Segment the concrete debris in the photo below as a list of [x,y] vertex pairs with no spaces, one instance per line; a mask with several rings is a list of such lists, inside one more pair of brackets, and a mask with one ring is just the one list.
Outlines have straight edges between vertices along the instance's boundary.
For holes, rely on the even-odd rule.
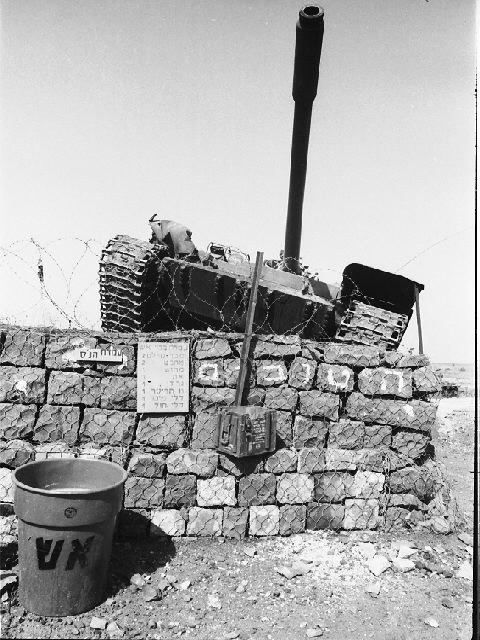
[[207,605],[212,608],[219,609],[223,608],[221,602],[219,598],[216,594],[208,594],[207,599]]
[[473,581],[473,568],[471,564],[467,561],[464,561],[460,566],[458,570],[455,573],[455,577]]
[[275,570],[289,580],[300,575],[304,575],[310,571],[310,567],[306,563],[302,562],[295,562],[291,567],[286,566],[276,567]]
[[318,628],[309,628],[306,630],[306,634],[308,638],[312,638],[319,637],[323,636],[323,630],[317,627]]
[[0,574],[0,594],[3,594],[12,588],[16,584],[18,583],[18,575],[13,572],[6,572],[2,571]]
[[99,630],[103,630],[106,629],[107,623],[107,622],[104,618],[100,618],[95,616],[93,616],[90,622],[90,628]]
[[236,589],[236,593],[244,593],[248,584],[248,581],[246,580],[242,580]]
[[159,595],[158,589],[150,585],[145,585],[142,589],[142,594],[145,601],[152,601],[156,600],[161,599],[161,591]]
[[415,567],[415,563],[407,558],[397,557],[392,563],[395,570],[401,572],[407,572],[413,570]]
[[439,623],[432,617],[427,617],[424,621],[425,624],[432,627],[437,628],[439,627]]
[[460,541],[469,546],[473,546],[473,536],[470,534],[466,532],[462,532],[457,536]]
[[325,559],[327,554],[327,549],[323,548],[310,548],[302,551],[299,557],[302,562],[318,564],[326,560]]
[[225,640],[234,640],[240,637],[240,633],[236,631],[233,631],[228,633],[223,636]]
[[418,551],[418,550],[409,546],[405,546],[403,545],[399,547],[398,552],[398,558],[408,558],[413,555],[419,552]]
[[250,557],[254,557],[256,555],[256,551],[253,547],[249,546],[247,546],[243,549],[243,553],[248,556]]
[[443,598],[441,602],[442,606],[446,607],[447,608],[453,608],[454,606],[454,604],[452,600],[448,598]]
[[178,590],[187,590],[191,585],[191,581],[189,580],[185,580],[178,585]]
[[376,550],[375,545],[370,542],[362,542],[358,543],[357,548],[360,552],[362,556],[368,559],[370,559],[374,557],[376,553]]
[[370,571],[376,576],[378,576],[388,569],[390,566],[390,562],[385,556],[381,555],[376,555],[367,562],[367,566]]
[[135,574],[131,577],[130,582],[131,584],[139,588],[142,588],[146,583],[145,579],[139,574]]
[[167,590],[172,587],[169,581],[165,579],[160,579],[157,584],[157,589],[162,592]]
[[366,592],[370,594],[372,597],[376,597],[379,595],[380,591],[380,583],[381,582],[377,581],[368,585],[367,584]]

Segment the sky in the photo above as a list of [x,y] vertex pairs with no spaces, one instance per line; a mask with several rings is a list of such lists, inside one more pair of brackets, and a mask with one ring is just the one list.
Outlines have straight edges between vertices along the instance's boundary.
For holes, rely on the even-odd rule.
[[[81,0],[1,0],[0,13],[0,319],[41,324],[76,317],[86,326],[98,324],[99,308],[97,277],[98,255],[108,239],[120,233],[147,240],[150,234],[148,220],[153,214],[187,224],[197,247],[204,250],[211,241],[241,248],[252,256],[263,250],[265,258],[277,257],[284,243],[294,102],[291,97],[296,21],[302,3],[289,0]],[[425,352],[436,362],[473,362],[474,354],[475,0],[323,0],[325,27],[317,98],[314,103],[303,214],[302,260],[327,283],[340,283],[343,269],[353,261],[400,274],[426,285],[420,299]],[[406,348],[419,348],[414,317],[402,344]],[[41,291],[36,270],[41,256],[48,298]]]

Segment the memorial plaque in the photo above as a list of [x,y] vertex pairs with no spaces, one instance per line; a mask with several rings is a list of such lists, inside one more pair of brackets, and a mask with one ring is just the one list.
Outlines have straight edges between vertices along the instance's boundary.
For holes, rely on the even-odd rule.
[[148,413],[188,413],[189,409],[189,342],[185,341],[175,342],[139,342],[138,347],[137,372],[137,412]]

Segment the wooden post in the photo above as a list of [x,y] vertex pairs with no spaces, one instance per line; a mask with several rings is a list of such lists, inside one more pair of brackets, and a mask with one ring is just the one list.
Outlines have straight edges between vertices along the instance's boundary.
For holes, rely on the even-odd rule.
[[415,292],[415,301],[416,315],[418,332],[419,348],[419,354],[422,355],[423,353],[423,342],[421,322],[420,312],[419,297],[419,289],[416,285],[414,286]]
[[240,358],[240,369],[236,388],[235,401],[235,405],[241,406],[246,376],[248,359],[252,334],[253,323],[257,299],[258,287],[263,264],[263,252],[257,252],[256,261],[253,276],[249,302],[246,319],[245,333]]

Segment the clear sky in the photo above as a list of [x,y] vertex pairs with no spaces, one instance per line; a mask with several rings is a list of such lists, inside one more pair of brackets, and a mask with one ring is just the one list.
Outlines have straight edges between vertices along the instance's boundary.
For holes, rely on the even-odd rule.
[[[48,249],[68,278],[74,273],[78,290],[68,289],[72,300],[87,287],[82,314],[92,326],[99,314],[95,255],[88,251],[80,267],[74,267],[85,246],[72,238],[94,239],[98,251],[112,235],[123,233],[148,240],[148,219],[154,214],[189,225],[198,249],[214,241],[239,247],[254,256],[257,250],[276,258],[284,242],[293,111],[291,93],[296,20],[302,3],[290,0],[3,0],[0,5],[1,177],[1,246],[12,252],[0,257],[0,274],[3,280],[1,319],[25,320],[25,295],[33,305],[38,297],[37,272],[25,268],[37,259],[30,237],[43,245],[62,237]],[[355,261],[402,274],[426,285],[421,300],[425,350],[434,361],[472,362],[474,333],[474,178],[475,2],[471,0],[324,0],[325,28],[318,93],[314,108],[303,218],[302,257],[326,282],[339,282],[345,266]],[[408,347],[418,345],[414,320],[403,343]],[[53,259],[45,268],[46,282],[56,288]]]

